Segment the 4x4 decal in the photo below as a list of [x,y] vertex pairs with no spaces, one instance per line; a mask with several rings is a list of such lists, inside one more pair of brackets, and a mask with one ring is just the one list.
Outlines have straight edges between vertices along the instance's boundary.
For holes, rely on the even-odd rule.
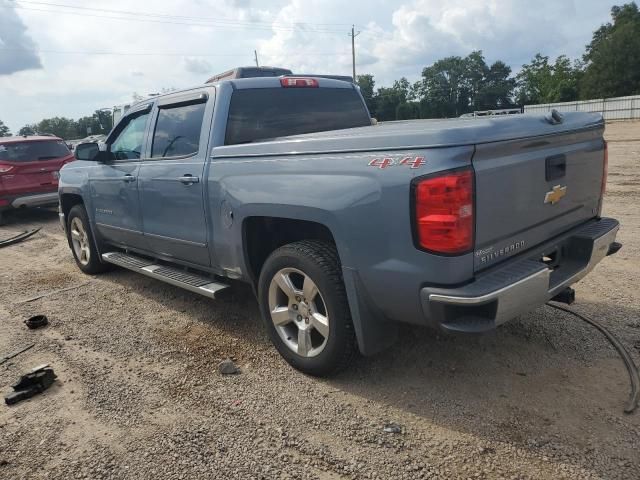
[[414,169],[420,168],[426,164],[425,158],[421,156],[416,157],[405,157],[399,160],[388,157],[380,158],[374,158],[369,162],[368,166],[372,167],[376,167],[382,169],[393,166],[409,166],[409,168]]

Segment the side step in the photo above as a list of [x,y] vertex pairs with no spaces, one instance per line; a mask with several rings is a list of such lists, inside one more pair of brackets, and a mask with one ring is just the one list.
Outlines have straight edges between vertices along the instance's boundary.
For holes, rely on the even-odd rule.
[[175,267],[156,264],[152,260],[120,252],[108,252],[101,255],[102,259],[106,262],[114,264],[133,271],[170,284],[211,298],[215,298],[215,294],[220,291],[229,287],[229,285],[213,281],[208,277],[188,272]]

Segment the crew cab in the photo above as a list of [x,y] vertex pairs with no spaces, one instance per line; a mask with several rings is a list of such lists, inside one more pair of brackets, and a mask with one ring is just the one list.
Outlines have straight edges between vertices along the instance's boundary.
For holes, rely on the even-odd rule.
[[398,321],[454,332],[484,332],[562,295],[607,255],[617,251],[618,221],[600,216],[606,179],[607,153],[601,114],[577,113],[387,122],[374,125],[358,89],[351,83],[330,79],[288,76],[226,80],[152,98],[132,107],[102,144],[78,145],[76,155],[79,161],[62,168],[59,190],[62,220],[74,258],[81,270],[92,275],[116,265],[213,298],[236,280],[253,285],[268,334],[279,352],[292,366],[313,375],[326,375],[348,365],[355,351],[369,355],[393,344]]
[[3,215],[8,209],[53,205],[58,204],[58,181],[59,171],[65,163],[72,162],[75,158],[61,138],[50,136],[21,136],[17,137],[0,137],[0,224],[3,220]]

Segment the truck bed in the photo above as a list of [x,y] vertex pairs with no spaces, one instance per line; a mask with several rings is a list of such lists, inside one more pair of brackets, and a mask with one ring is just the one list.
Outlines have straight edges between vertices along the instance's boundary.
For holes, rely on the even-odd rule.
[[243,144],[216,147],[213,151],[214,157],[321,153],[336,152],[389,150],[415,148],[430,148],[480,144],[558,134],[587,129],[604,129],[604,122],[601,115],[597,113],[570,112],[565,114],[562,123],[553,125],[546,120],[544,115],[536,114],[528,114],[497,117],[394,121],[363,127],[275,138],[270,140]]

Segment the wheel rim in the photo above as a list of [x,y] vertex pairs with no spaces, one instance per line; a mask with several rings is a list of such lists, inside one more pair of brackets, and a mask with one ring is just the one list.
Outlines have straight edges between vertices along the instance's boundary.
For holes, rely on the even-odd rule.
[[300,356],[307,358],[316,356],[324,350],[329,336],[330,328],[330,321],[327,309],[322,294],[313,280],[302,271],[292,268],[285,268],[277,272],[272,279],[269,288],[269,307],[271,319],[278,334],[288,348]]
[[76,217],[72,219],[70,229],[71,239],[75,256],[82,265],[87,265],[90,260],[90,255],[89,240],[87,232],[80,218]]

